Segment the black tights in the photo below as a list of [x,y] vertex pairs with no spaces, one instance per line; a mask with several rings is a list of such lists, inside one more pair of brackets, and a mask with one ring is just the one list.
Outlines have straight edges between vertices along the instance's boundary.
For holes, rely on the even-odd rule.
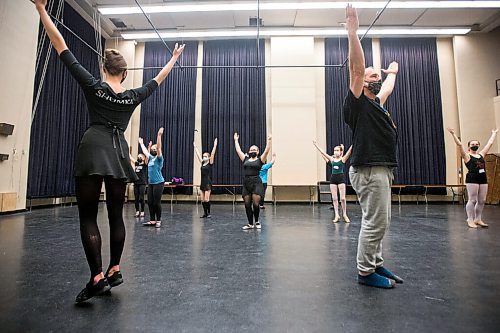
[[264,195],[261,198],[260,202],[260,206],[262,207],[264,206],[265,196],[267,189],[268,186],[267,183],[263,183],[264,193],[263,191]]
[[145,202],[145,195],[146,185],[134,184],[134,190],[135,204],[135,208],[137,212],[144,212]]
[[164,187],[163,183],[158,184],[150,184],[147,191],[148,197],[148,205],[150,213],[150,221],[161,221],[161,216],[162,210],[161,203],[161,199]]
[[261,198],[261,196],[254,194],[250,195],[246,195],[243,197],[245,206],[245,209],[248,221],[248,224],[253,225],[254,223],[254,218],[256,223],[259,221],[259,215],[260,209],[259,205]]
[[125,240],[125,228],[122,213],[125,195],[126,183],[122,180],[107,177],[93,176],[76,177],[75,182],[75,188],[80,220],[80,228],[81,238],[86,256],[91,272],[91,277],[94,277],[102,272],[101,243],[101,237],[97,223],[98,207],[102,184],[104,180],[106,192],[106,202],[110,231],[110,268],[120,263],[120,259],[122,254]]

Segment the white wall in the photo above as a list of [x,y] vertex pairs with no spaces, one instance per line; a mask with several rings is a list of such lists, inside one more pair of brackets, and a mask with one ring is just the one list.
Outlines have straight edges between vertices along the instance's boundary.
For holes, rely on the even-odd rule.
[[[139,105],[136,109],[132,116],[128,129],[130,132],[129,140],[129,144],[132,149],[132,154],[135,158],[138,154],[138,146],[136,143],[138,142],[140,121],[141,105]],[[136,68],[142,68],[144,65],[144,57],[145,43],[139,43],[135,49],[134,62],[133,66]],[[140,87],[143,83],[143,70],[138,70],[136,71],[131,71],[128,73],[133,72],[133,87]]]
[[448,132],[446,128],[454,128],[459,135],[460,132],[457,97],[455,69],[455,65],[453,47],[453,42],[451,38],[441,38],[437,40],[437,47],[440,81],[443,119],[443,127],[445,143],[446,169],[446,184],[458,184],[463,182],[458,177],[458,171],[461,165],[461,157],[452,137]]
[[[315,100],[316,122],[316,134],[315,138],[319,145],[325,150],[327,146],[326,139],[326,114],[325,91],[325,68],[314,69],[315,75]],[[316,182],[325,180],[325,162],[319,153],[317,153],[316,149],[312,144],[311,139],[305,143],[309,144],[309,149],[314,151],[316,155]],[[315,51],[314,64],[325,64],[325,44],[324,39],[315,39]]]
[[[494,108],[495,86],[495,80],[500,78],[500,30],[486,34],[474,34],[454,37],[454,55],[457,87],[458,107],[460,122],[460,130],[462,141],[479,140],[482,145],[486,143],[496,123]],[[500,152],[498,139],[493,146],[490,152]]]
[[16,210],[24,209],[26,205],[27,175],[29,152],[31,115],[34,86],[34,79],[39,19],[33,4],[27,1],[11,0],[1,0],[0,5],[0,44],[2,48],[0,55],[0,71],[2,75],[0,82],[0,121],[16,125],[12,136],[0,136],[0,152],[10,155],[8,161],[0,162],[0,192],[17,192]]
[[[202,145],[202,137],[201,133],[202,121],[202,79],[203,69],[199,68],[197,71],[196,94],[195,109],[195,128],[198,132],[195,132],[195,142],[201,153]],[[194,152],[193,153],[193,157],[194,161],[193,166],[193,184],[200,184],[201,180],[200,163]],[[203,42],[198,42],[198,52],[197,65],[202,67],[203,61]],[[195,191],[192,192],[195,194]]]
[[[317,137],[316,110],[316,78],[314,69],[304,68],[271,69],[271,79],[268,83],[271,87],[271,101],[272,125],[271,132],[273,136],[273,151],[279,155],[279,161],[273,169],[273,184],[284,185],[304,185],[315,184],[317,180],[317,158],[316,153],[311,147],[311,141]],[[301,65],[305,63],[309,63],[315,59],[315,48],[314,37],[272,37],[271,42],[271,65]]]

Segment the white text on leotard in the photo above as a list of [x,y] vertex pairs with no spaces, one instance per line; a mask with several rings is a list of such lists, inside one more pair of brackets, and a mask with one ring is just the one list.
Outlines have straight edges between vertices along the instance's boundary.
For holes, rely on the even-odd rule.
[[130,105],[134,104],[134,100],[132,99],[117,99],[108,95],[102,90],[98,90],[96,94],[97,97],[104,99],[111,102],[119,104]]

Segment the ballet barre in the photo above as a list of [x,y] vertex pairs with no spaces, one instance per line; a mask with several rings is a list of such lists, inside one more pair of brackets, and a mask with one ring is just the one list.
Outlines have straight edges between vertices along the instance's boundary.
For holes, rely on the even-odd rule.
[[280,188],[285,188],[283,189],[291,188],[304,187],[308,187],[309,191],[309,204],[313,206],[314,208],[314,196],[316,192],[317,186],[316,184],[312,185],[292,185],[286,184],[288,185],[269,184],[268,186],[272,187],[272,201],[275,207],[276,207],[277,201],[277,189]]
[[[243,186],[240,184],[214,184],[213,183],[212,188],[222,188],[228,192],[229,194],[233,196],[232,204],[234,209],[234,207],[236,202],[236,198],[237,194],[236,188],[240,188]],[[199,185],[195,185],[194,188],[196,188],[196,205],[198,205],[199,199],[199,195],[201,191]]]
[[392,185],[391,188],[399,190],[396,194],[398,197],[398,203],[401,204],[401,193],[403,189],[412,189],[417,190],[422,189],[422,193],[416,193],[417,197],[417,205],[418,203],[418,199],[421,195],[424,197],[426,205],[428,204],[428,193],[429,189],[437,188],[441,188],[450,189],[452,193],[452,203],[456,202],[455,201],[455,197],[461,197],[465,203],[465,192],[466,186],[463,184],[452,184],[434,185],[425,184],[421,185]]
[[164,190],[166,189],[170,189],[170,202],[171,212],[173,211],[173,207],[174,197],[176,202],[177,202],[177,194],[174,193],[174,190],[177,188],[190,187],[196,187],[192,184],[164,184]]

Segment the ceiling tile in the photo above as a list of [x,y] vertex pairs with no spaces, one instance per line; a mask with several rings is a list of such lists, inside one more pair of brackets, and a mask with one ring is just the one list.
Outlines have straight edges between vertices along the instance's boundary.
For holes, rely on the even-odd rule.
[[500,10],[490,9],[428,9],[415,24],[415,26],[469,26],[476,23],[481,24],[491,16],[500,14]]

